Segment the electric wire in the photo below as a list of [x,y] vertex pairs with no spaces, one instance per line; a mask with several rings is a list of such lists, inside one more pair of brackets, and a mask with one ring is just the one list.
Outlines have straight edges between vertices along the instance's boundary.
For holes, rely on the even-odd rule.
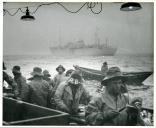
[[7,14],[11,16],[15,16],[19,11],[23,13],[27,12],[25,11],[23,11],[22,8],[33,7],[35,7],[37,8],[33,11],[29,13],[31,14],[35,14],[41,6],[46,6],[56,4],[60,6],[65,10],[70,13],[78,13],[84,6],[88,6],[86,7],[91,10],[92,13],[97,14],[101,13],[102,11],[102,3],[100,3],[100,10],[98,12],[94,12],[96,11],[92,9],[95,8],[96,5],[98,5],[97,1],[96,3],[94,2],[86,2],[82,5],[81,6],[80,8],[75,11],[70,10],[61,3],[59,2],[52,2],[54,3],[50,3],[44,4],[46,3],[38,5],[37,7],[35,6],[30,6],[18,8],[11,8],[13,9],[17,9],[14,13],[10,13],[9,9],[3,9],[3,16]]
[[4,9],[3,10],[3,14],[4,12],[3,17],[7,12],[10,16],[14,16],[19,12],[17,11],[22,11],[20,12],[25,13],[24,10],[23,12],[21,8],[18,8],[12,15],[8,10]]
[[94,11],[93,8],[90,8],[92,13],[96,14],[100,14],[102,11],[102,3],[100,3],[100,10],[97,12]]
[[72,11],[68,9],[62,4],[58,2],[53,2],[55,3],[42,4],[38,6],[37,7],[35,11],[30,13],[32,14],[36,13],[36,12],[40,7],[44,5],[48,5],[57,4],[62,7],[68,12],[73,13],[77,13],[88,3],[84,3],[77,11]]

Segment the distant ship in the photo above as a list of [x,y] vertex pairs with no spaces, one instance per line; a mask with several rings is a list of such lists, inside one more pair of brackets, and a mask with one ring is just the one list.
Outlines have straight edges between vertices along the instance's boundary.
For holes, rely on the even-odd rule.
[[106,39],[106,43],[102,44],[100,44],[100,40],[97,36],[97,33],[95,33],[95,44],[87,45],[85,44],[84,40],[79,40],[74,42],[70,42],[63,46],[56,46],[50,47],[50,50],[53,55],[58,56],[114,56],[117,50],[117,48],[112,46],[108,45],[108,39]]

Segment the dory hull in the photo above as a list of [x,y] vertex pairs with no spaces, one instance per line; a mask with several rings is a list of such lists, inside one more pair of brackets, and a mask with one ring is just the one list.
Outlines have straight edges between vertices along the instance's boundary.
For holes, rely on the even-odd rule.
[[19,101],[11,98],[5,97],[3,97],[3,125],[68,125],[69,119],[69,114],[56,110],[47,108],[32,104],[25,102]]
[[[142,82],[152,74],[152,72],[123,72],[123,75],[126,76],[126,84],[131,85],[142,85]],[[105,76],[100,70],[96,70],[82,67],[77,67],[76,69],[80,70],[84,79],[89,80],[94,80],[101,81],[103,80]]]

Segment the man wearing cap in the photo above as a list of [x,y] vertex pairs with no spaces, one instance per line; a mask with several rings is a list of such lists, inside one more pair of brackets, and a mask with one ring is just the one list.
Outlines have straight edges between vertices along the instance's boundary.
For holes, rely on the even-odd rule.
[[26,101],[26,97],[25,96],[28,90],[28,86],[26,82],[26,78],[22,76],[22,74],[20,70],[20,66],[14,66],[12,70],[13,76],[14,74],[14,80],[17,84],[18,94],[18,96],[21,100]]
[[52,91],[52,97],[54,97],[55,92],[58,87],[58,85],[62,82],[67,80],[64,72],[65,72],[65,68],[61,65],[59,65],[56,69],[56,70],[58,73],[58,74],[54,76],[53,83],[54,87]]
[[54,86],[56,87],[54,87],[56,91],[58,85],[63,81],[65,80],[65,75],[64,71],[65,73],[65,68],[61,65],[59,65],[56,69],[56,70],[58,73],[58,74],[54,76],[54,81],[53,79],[54,83]]
[[[132,109],[127,109],[127,104],[129,104],[129,97],[127,97],[123,94],[127,92],[126,84],[125,86],[124,82],[126,79],[122,74],[119,68],[117,67],[113,67],[109,69],[106,76],[101,83],[104,87],[105,85],[105,92],[100,95],[100,96],[95,98],[89,103],[87,108],[86,111],[86,118],[87,122],[91,125],[114,125],[118,126],[123,125],[123,126],[127,125],[132,125],[130,124],[127,122],[131,122],[129,117],[129,121],[128,119],[128,114],[131,114],[128,112]],[[137,118],[136,114],[135,116],[130,116],[134,118],[132,119],[137,119]],[[132,110],[131,113],[135,111],[133,110]],[[136,125],[136,123],[134,123],[133,125]]]
[[[11,85],[12,91],[11,92],[13,93],[15,97],[17,97],[19,93],[18,91],[17,84],[11,76],[7,74],[5,70],[7,69],[4,62],[3,63],[3,82],[6,81],[7,82],[10,87]],[[7,88],[3,85],[3,93],[7,92]]]
[[31,72],[31,74],[33,77],[33,79],[28,83],[29,87],[28,96],[28,102],[41,106],[48,107],[49,101],[48,102],[50,90],[49,85],[49,83],[47,81],[43,80],[43,78],[42,69],[39,67],[34,67],[33,72]]
[[54,84],[52,79],[50,78],[51,76],[48,70],[44,70],[43,73],[43,80],[47,81],[49,84],[51,89],[52,88],[53,88],[54,85],[52,84]]
[[79,105],[80,103],[84,104],[88,104],[89,100],[90,100],[90,96],[89,95],[84,88],[82,82],[82,78],[75,70],[71,75],[69,79],[67,81],[63,82],[59,85],[57,89],[54,97],[56,105],[56,108],[60,110],[71,114],[71,115],[75,115],[78,114],[79,109]]

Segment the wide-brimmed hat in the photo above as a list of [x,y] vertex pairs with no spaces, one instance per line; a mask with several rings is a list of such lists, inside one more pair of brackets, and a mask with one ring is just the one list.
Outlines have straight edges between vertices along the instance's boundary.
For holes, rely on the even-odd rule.
[[59,69],[60,68],[62,68],[64,72],[65,70],[65,68],[61,65],[59,65],[56,69],[57,72]]
[[124,82],[126,79],[126,78],[122,73],[119,67],[113,67],[109,68],[109,69],[105,77],[102,81],[101,84],[105,86],[106,86],[108,81],[110,81],[114,79],[122,79]]
[[48,70],[44,70],[43,73],[44,77],[45,76],[51,77],[51,76]]
[[29,73],[33,76],[43,76],[42,69],[39,67],[34,67],[33,70],[33,72]]
[[14,66],[12,70],[12,72],[16,73],[21,74],[20,67],[21,66]]

